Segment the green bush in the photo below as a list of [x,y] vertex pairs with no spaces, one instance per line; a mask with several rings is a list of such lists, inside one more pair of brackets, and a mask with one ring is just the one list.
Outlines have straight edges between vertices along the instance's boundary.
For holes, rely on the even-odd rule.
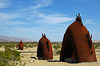
[[1,43],[0,46],[1,47],[2,47]]
[[99,47],[100,45],[100,43],[93,43],[95,49]]
[[24,47],[29,48],[27,47],[31,48],[36,47],[38,46],[38,42],[24,42]]
[[57,44],[53,46],[54,50],[54,54],[56,55],[59,55],[60,54],[60,50],[61,48],[59,44]]
[[27,44],[23,44],[25,45],[23,46],[27,48],[29,46]]
[[5,46],[11,48],[13,48],[17,46],[18,42],[0,42],[0,47]]
[[14,66],[19,65],[17,64],[24,65],[25,66],[25,62],[24,64],[17,62],[14,61],[20,61],[21,63],[20,58],[20,52],[19,52],[14,49],[10,49],[10,48],[5,46],[5,51],[0,51],[0,66]]
[[32,45],[28,45],[28,47],[32,48],[34,46]]
[[[5,46],[11,48],[17,47],[16,46],[20,43],[18,42],[0,42],[0,47]],[[33,48],[31,47],[37,47],[38,46],[38,42],[25,42],[23,43],[24,47],[28,48],[29,47]]]
[[58,50],[60,47],[60,45],[55,45],[52,47],[56,50]]
[[59,50],[55,53],[58,55],[60,54],[61,50]]

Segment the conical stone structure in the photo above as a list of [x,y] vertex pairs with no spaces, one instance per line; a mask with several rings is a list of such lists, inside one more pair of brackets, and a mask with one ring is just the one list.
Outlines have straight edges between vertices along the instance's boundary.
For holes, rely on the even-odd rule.
[[63,42],[62,41],[62,46],[60,56],[60,61],[75,62],[97,62],[96,56],[93,44],[91,39],[92,37],[93,36],[90,37],[89,31],[87,29],[82,23],[82,21],[79,13],[78,15],[75,22],[72,23],[67,29],[64,35]]
[[17,46],[19,50],[23,50],[23,44],[22,39]]
[[42,33],[42,37],[39,41],[38,47],[37,50],[37,55],[38,59],[49,60],[53,59],[53,56],[52,45],[50,41],[46,36],[45,34],[43,35]]

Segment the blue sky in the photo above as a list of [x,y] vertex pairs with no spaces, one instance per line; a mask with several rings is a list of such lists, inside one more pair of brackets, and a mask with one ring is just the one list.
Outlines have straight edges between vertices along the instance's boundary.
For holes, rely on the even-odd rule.
[[48,38],[52,41],[61,41],[63,40],[63,36],[68,26],[75,21],[76,15],[79,12],[81,15],[83,23],[87,28],[93,36],[93,40],[100,40],[100,0],[0,0],[0,35],[15,37],[24,38],[28,38],[34,41],[38,41],[41,37],[41,34],[44,33],[46,34]]

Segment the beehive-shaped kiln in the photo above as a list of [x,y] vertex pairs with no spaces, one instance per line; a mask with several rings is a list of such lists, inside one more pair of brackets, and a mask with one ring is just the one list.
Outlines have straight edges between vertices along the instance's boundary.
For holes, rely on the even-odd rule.
[[49,60],[53,59],[53,56],[52,45],[50,41],[46,36],[45,34],[43,35],[42,33],[42,37],[39,41],[37,52],[37,55],[38,59],[41,58],[44,60]]
[[17,46],[19,50],[23,50],[23,44],[22,39]]
[[63,42],[62,43],[62,47],[60,57],[60,61],[76,62],[96,62],[97,61],[95,52],[93,44],[91,38],[93,37],[90,37],[89,31],[87,29],[82,23],[81,17],[79,13],[78,15],[75,22],[72,23],[67,29],[64,35]]

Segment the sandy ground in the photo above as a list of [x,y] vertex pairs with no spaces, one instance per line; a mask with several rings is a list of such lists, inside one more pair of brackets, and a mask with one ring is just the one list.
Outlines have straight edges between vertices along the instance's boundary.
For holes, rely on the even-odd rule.
[[[74,65],[74,66],[100,66],[100,48],[99,48],[95,50],[96,51],[97,62],[90,62],[90,63],[86,62],[85,63],[67,63],[67,62],[59,62],[59,58],[61,57],[59,55],[55,55],[53,56],[53,60],[38,60],[36,56],[38,54],[36,53],[37,52],[37,48],[24,48],[24,50],[22,50],[21,52],[24,52],[24,53],[21,53],[22,58],[21,58],[22,62],[26,62],[26,65],[25,66],[73,66]],[[25,53],[26,52],[26,53]],[[30,52],[30,53],[29,53]]]
[[[89,62],[81,63],[71,63],[63,62],[59,62],[60,55],[55,55],[53,56],[53,60],[38,60],[36,56],[37,56],[37,52],[36,54],[37,50],[37,47],[33,48],[24,48],[24,50],[16,50],[21,52],[21,61],[26,63],[26,65],[24,66],[74,66],[72,65],[77,66],[100,66],[100,48],[99,48],[95,50],[96,52],[97,62],[93,62],[87,63]],[[4,51],[4,47],[2,47],[1,49],[0,47],[0,51]]]

